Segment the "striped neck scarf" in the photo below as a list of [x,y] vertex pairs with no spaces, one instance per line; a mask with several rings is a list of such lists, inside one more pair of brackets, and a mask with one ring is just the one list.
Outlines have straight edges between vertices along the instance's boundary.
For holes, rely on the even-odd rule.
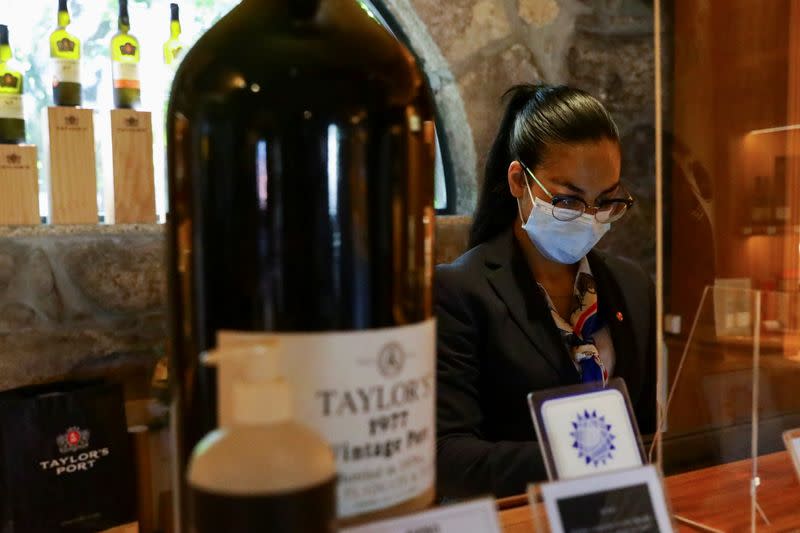
[[560,316],[544,288],[540,286],[547,299],[553,319],[561,334],[562,338],[579,370],[582,383],[601,381],[605,385],[608,380],[608,374],[603,364],[594,340],[594,335],[602,329],[604,325],[598,311],[598,306],[596,286],[587,259],[583,258],[574,284],[572,309],[569,322]]

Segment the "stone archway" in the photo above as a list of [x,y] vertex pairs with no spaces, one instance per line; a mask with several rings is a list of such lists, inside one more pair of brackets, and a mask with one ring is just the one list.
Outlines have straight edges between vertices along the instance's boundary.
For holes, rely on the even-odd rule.
[[455,203],[454,210],[455,214],[471,214],[475,206],[477,193],[477,158],[472,131],[468,121],[464,103],[457,83],[448,63],[409,0],[370,0],[370,2],[387,21],[392,28],[416,53],[427,76],[436,101],[440,132],[443,136],[446,150],[445,163],[449,167],[446,171],[452,176],[455,190]]
[[[610,254],[629,258],[654,273],[655,196],[654,159],[654,138],[639,139],[637,131],[654,127],[655,115],[653,29],[653,5],[647,0],[369,0],[404,33],[403,40],[409,42],[418,54],[435,90],[441,121],[452,157],[457,201],[456,214],[472,214],[482,177],[482,168],[503,112],[502,95],[510,86],[521,83],[562,83],[585,89],[602,101],[617,121],[625,151],[622,179],[637,195],[636,213],[623,224],[616,224],[602,246]],[[670,20],[666,16],[662,21],[665,72],[669,72]],[[440,225],[450,223],[447,217],[440,217]]]

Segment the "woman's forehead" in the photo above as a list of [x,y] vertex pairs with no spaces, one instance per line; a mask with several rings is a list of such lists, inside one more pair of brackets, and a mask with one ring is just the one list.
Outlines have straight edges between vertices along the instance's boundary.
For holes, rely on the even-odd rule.
[[598,186],[602,189],[619,180],[621,159],[619,147],[615,141],[605,139],[603,140],[583,143],[557,144],[549,146],[545,158],[540,167],[539,173],[551,179],[568,180],[576,185],[591,185]]

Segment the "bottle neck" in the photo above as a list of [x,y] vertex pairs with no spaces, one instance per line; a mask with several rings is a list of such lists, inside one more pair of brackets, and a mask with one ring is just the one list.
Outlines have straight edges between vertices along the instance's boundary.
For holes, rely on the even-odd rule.
[[71,21],[68,11],[64,10],[58,12],[58,27],[63,29],[69,25]]
[[119,8],[118,25],[118,30],[122,33],[127,33],[130,29],[129,13],[128,12],[127,0],[120,0]]
[[12,56],[11,49],[9,43],[9,38],[7,26],[3,25],[0,29],[0,63],[6,63]]
[[300,20],[312,20],[322,5],[327,2],[324,0],[242,0],[241,5],[247,5],[260,10],[265,13],[276,13],[284,15],[287,14],[293,19]]
[[170,24],[170,34],[172,39],[177,39],[181,34],[181,27],[180,22],[176,20],[172,20]]

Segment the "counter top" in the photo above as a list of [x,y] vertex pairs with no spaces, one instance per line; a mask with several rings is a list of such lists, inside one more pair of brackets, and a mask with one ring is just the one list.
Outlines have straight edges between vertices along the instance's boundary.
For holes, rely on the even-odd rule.
[[[745,531],[749,529],[750,517],[749,480],[752,470],[752,460],[744,460],[668,477],[665,483],[673,514],[685,520],[679,524],[678,532],[700,531],[704,530],[686,525],[688,520],[707,526],[707,531]],[[770,524],[758,516],[758,532],[800,531],[800,487],[793,464],[786,451],[758,457],[758,468],[761,483],[758,489],[758,502]],[[516,496],[498,500],[499,517],[503,533],[534,533],[531,514],[525,496]],[[135,523],[110,530],[104,533],[139,533]]]
[[[744,460],[668,477],[665,483],[673,514],[709,527],[709,531],[745,531],[749,529],[750,516],[749,480],[752,470],[752,460]],[[769,523],[758,517],[758,531],[800,531],[800,487],[793,464],[787,452],[779,452],[758,458],[758,470],[761,483],[758,489],[758,501]],[[517,500],[521,505],[500,510],[500,520],[504,533],[533,533],[530,510],[524,500]],[[702,529],[689,527],[683,521],[677,531],[697,531]]]

